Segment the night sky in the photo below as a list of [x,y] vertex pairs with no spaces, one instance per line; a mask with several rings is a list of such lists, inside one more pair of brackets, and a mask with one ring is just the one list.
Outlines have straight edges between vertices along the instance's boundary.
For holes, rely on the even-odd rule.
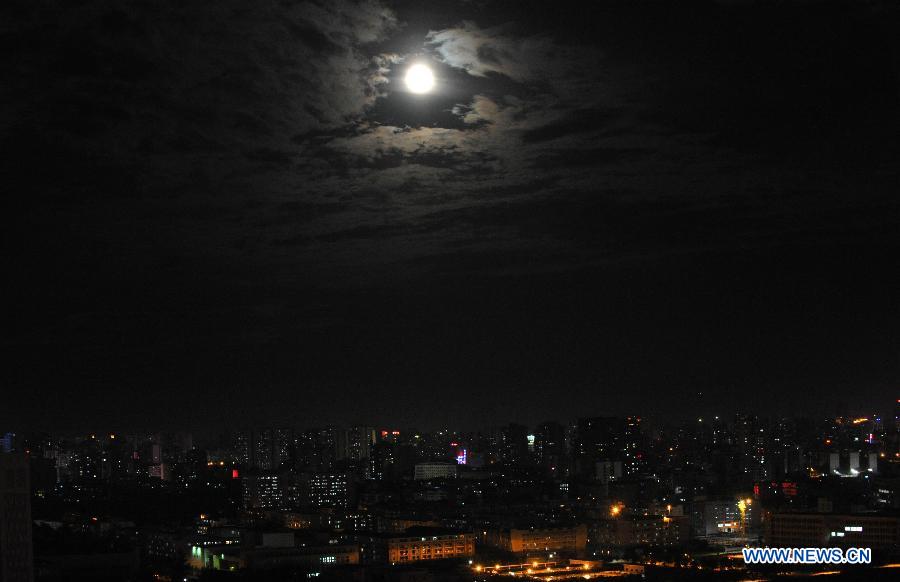
[[[783,414],[885,409],[900,393],[900,12],[893,0],[813,1],[384,1],[6,0],[0,4],[0,122],[5,288],[1,429],[210,428],[255,423],[318,425],[328,422],[461,427],[627,413],[679,417],[744,410]],[[438,82],[432,94],[412,95],[402,81],[414,61],[431,65]]]

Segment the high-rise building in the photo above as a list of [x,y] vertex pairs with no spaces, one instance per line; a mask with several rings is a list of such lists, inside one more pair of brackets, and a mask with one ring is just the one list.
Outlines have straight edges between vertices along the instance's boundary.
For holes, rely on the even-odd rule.
[[261,429],[253,432],[253,441],[254,461],[253,466],[263,470],[271,470],[275,468],[273,456],[274,440],[274,433],[273,429]]
[[340,437],[344,433],[333,427],[305,430],[297,434],[293,453],[295,464],[298,469],[317,471],[325,471],[332,470],[339,459],[346,459],[346,447],[340,445],[347,439]]
[[375,438],[376,432],[374,428],[365,426],[355,426],[347,432],[348,457],[352,462],[361,463],[366,462],[370,458],[372,446],[375,444]]
[[745,481],[754,482],[763,481],[769,477],[770,458],[769,453],[769,434],[768,427],[758,417],[750,415],[737,415],[735,422],[735,436],[741,470],[744,475]]
[[623,472],[626,475],[636,475],[642,472],[646,464],[646,460],[644,452],[644,446],[641,422],[641,417],[637,416],[630,416],[625,419],[621,448]]
[[341,473],[320,473],[312,476],[309,482],[309,500],[312,505],[316,507],[338,507],[345,508],[350,506],[350,481],[347,474]]
[[237,463],[247,468],[252,466],[253,452],[252,445],[253,447],[252,431],[246,430],[237,433],[235,440],[235,455]]
[[539,464],[554,477],[564,476],[568,465],[567,460],[566,434],[565,427],[557,422],[548,421],[541,424],[535,429],[534,454]]
[[579,419],[572,437],[572,454],[576,473],[584,477],[590,477],[594,475],[597,462],[606,461],[622,461],[625,456],[626,436],[626,421],[620,418],[610,417],[591,417]]
[[501,428],[499,432],[499,438],[497,443],[500,460],[505,463],[512,465],[519,465],[525,462],[528,458],[528,428],[522,425],[512,423]]
[[320,465],[320,452],[318,444],[319,431],[315,430],[306,430],[298,433],[295,440],[295,446],[296,468],[303,470],[318,470]]
[[295,447],[294,432],[291,428],[266,428],[262,429],[238,432],[235,444],[235,455],[238,462],[247,468],[257,468],[264,471],[277,470],[284,464],[292,462],[294,458]]
[[392,481],[397,475],[398,464],[395,452],[397,445],[390,442],[381,442],[371,447],[371,455],[367,469],[367,477],[379,481]]
[[290,428],[279,428],[274,430],[273,435],[273,452],[272,452],[274,468],[278,468],[293,461],[294,457],[294,431]]
[[31,582],[33,578],[32,530],[28,458],[25,454],[0,452],[0,582]]
[[245,509],[281,509],[283,505],[282,500],[282,493],[278,476],[271,474],[251,474],[245,475],[242,479],[243,491],[243,503]]

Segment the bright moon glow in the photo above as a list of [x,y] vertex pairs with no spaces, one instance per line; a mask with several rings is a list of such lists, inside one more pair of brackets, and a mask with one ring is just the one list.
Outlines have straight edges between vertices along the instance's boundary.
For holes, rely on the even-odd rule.
[[434,76],[430,68],[421,64],[417,64],[410,67],[406,73],[405,80],[408,89],[414,93],[421,94],[429,92],[434,87]]

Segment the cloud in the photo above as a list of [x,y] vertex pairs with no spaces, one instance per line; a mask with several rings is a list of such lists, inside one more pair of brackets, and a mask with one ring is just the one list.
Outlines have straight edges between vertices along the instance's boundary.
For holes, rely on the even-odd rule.
[[426,46],[435,51],[444,62],[452,66],[466,70],[471,75],[483,77],[493,73],[503,75],[517,81],[526,82],[556,77],[565,72],[567,60],[578,60],[574,48],[560,45],[551,36],[544,34],[516,36],[511,25],[502,25],[483,29],[471,21],[465,21],[456,27],[429,32],[426,38]]
[[[284,149],[292,136],[341,127],[359,116],[380,96],[393,57],[370,48],[399,27],[395,14],[381,2],[344,0],[299,2],[288,6],[276,0],[263,0],[250,7],[236,0],[207,3],[152,3],[95,0],[71,6],[64,2],[28,3],[17,16],[16,40],[20,40],[14,64],[25,72],[15,79],[16,90],[10,92],[14,114],[0,120],[13,133],[37,132],[71,148],[122,157],[139,154],[153,159],[155,171],[180,173],[171,167],[190,154],[254,157],[262,151]],[[179,158],[165,158],[170,152],[178,152]]]
[[[586,235],[585,216],[602,225],[610,197],[620,206],[673,199],[688,209],[715,206],[727,198],[752,200],[756,186],[800,184],[802,174],[772,171],[716,134],[719,119],[742,101],[703,97],[710,87],[721,89],[719,68],[695,83],[675,82],[661,68],[625,61],[599,37],[565,33],[570,20],[557,27],[531,22],[501,23],[504,11],[423,32],[409,47],[408,23],[379,1],[321,0],[287,4],[265,0],[249,9],[241,2],[149,4],[93,0],[78,5],[25,3],[16,27],[6,27],[11,51],[1,59],[26,71],[1,89],[14,105],[0,124],[18,160],[42,158],[50,168],[24,184],[36,200],[95,206],[67,223],[72,230],[147,234],[138,244],[168,249],[174,253],[221,254],[229,260],[248,259],[291,269],[298,264],[332,273],[420,259],[452,249],[549,248],[577,239],[603,255],[611,238]],[[416,102],[391,89],[397,64],[420,49],[435,59],[447,93]],[[527,217],[532,210],[538,223],[553,216],[564,217],[542,230]],[[651,90],[658,87],[692,89],[685,94]],[[215,208],[214,214],[204,217],[198,208]],[[669,36],[656,40],[660,47],[673,41]],[[53,216],[48,206],[34,215]],[[689,57],[676,66],[694,67]],[[497,220],[478,220],[481,211]],[[141,200],[123,211],[126,200]]]

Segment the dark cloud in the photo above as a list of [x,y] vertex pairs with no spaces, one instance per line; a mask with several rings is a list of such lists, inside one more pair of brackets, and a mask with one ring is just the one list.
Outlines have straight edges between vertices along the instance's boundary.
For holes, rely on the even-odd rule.
[[547,141],[582,133],[601,132],[616,125],[617,117],[617,112],[613,111],[589,110],[575,110],[566,117],[537,128],[525,131],[522,136],[522,140],[526,143],[531,143]]

